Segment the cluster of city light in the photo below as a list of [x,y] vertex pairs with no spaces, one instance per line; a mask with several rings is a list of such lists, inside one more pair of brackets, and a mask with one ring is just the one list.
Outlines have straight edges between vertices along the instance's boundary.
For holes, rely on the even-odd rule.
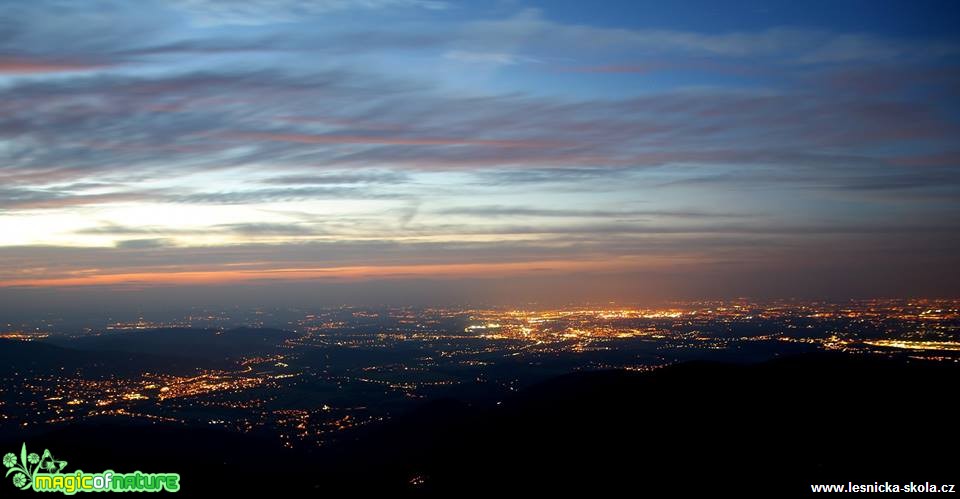
[[[3,425],[61,424],[96,416],[107,416],[198,423],[244,432],[268,430],[280,435],[285,445],[323,444],[342,432],[389,416],[360,404],[334,404],[325,395],[294,408],[282,402],[288,388],[309,387],[311,382],[337,391],[347,389],[395,400],[420,399],[461,384],[488,384],[512,392],[520,386],[514,373],[499,378],[491,367],[504,360],[534,366],[544,358],[584,359],[575,369],[619,369],[649,371],[678,361],[685,353],[753,347],[833,350],[881,355],[903,355],[935,362],[960,361],[960,300],[869,300],[843,303],[793,302],[757,303],[741,300],[730,302],[694,302],[658,308],[614,307],[575,307],[547,310],[457,308],[357,310],[347,307],[297,315],[289,319],[289,334],[277,337],[276,344],[236,361],[234,368],[96,376],[81,369],[41,375],[17,372],[0,380]],[[181,321],[155,322],[140,319],[130,322],[111,322],[84,335],[140,335],[148,326],[177,324]],[[33,326],[6,324],[7,332],[0,335],[9,340],[43,339],[52,332]],[[621,359],[585,354],[639,346],[656,356]],[[228,326],[240,318],[223,312],[191,315],[189,321],[207,321]],[[390,352],[397,347],[415,354],[401,361],[390,355],[357,355],[363,352]],[[263,325],[270,315],[246,312],[244,324]],[[340,352],[357,361],[333,368]]]
[[899,340],[870,340],[863,343],[873,346],[912,350],[951,351],[956,351],[960,352],[960,341],[921,341]]
[[0,334],[0,339],[16,340],[23,341],[32,341],[44,339],[49,337],[49,334],[45,333],[24,332],[16,331],[11,331]]

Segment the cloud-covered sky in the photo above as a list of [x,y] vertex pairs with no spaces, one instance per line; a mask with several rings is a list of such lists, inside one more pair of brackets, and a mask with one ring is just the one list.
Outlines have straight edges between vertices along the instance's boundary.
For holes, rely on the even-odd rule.
[[450,289],[478,290],[477,298],[632,300],[705,295],[810,296],[956,294],[960,251],[960,8],[952,1],[563,2],[400,0],[32,0],[0,0],[0,292],[9,302],[67,299],[80,288],[96,293],[176,292],[186,286],[350,286],[360,282],[387,282],[399,301],[414,288],[425,299],[449,297]]

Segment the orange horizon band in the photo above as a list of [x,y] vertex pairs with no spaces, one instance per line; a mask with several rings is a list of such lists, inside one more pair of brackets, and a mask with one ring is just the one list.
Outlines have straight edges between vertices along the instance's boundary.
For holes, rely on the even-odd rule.
[[275,280],[292,281],[323,278],[338,279],[352,279],[418,277],[452,277],[506,274],[547,273],[555,271],[588,270],[610,270],[623,267],[623,261],[556,261],[460,264],[437,264],[333,267],[321,268],[287,268],[244,270],[173,271],[163,272],[129,272],[43,278],[19,279],[0,281],[0,288],[21,287],[66,287],[133,284],[212,284],[251,281]]

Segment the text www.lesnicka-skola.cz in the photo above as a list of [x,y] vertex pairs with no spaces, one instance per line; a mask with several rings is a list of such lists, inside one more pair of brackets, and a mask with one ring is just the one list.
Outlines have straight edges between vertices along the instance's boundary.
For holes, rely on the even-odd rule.
[[810,487],[813,493],[889,493],[955,493],[955,484],[932,484],[928,482],[899,484],[886,482],[882,483],[876,482],[869,484],[849,482],[845,484],[811,484]]

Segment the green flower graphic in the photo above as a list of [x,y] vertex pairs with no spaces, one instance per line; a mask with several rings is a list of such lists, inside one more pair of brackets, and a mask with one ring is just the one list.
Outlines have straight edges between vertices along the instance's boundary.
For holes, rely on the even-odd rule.
[[42,470],[49,472],[61,472],[68,462],[55,460],[49,450],[44,450],[42,457],[36,453],[28,453],[25,442],[21,447],[19,456],[13,453],[6,453],[3,458],[3,463],[8,469],[5,476],[8,477],[13,474],[12,480],[13,484],[22,490],[29,488],[37,474]]
[[[22,490],[26,490],[30,485],[42,465],[42,458],[36,453],[28,453],[25,442],[21,447],[19,456],[13,453],[6,453],[3,458],[3,463],[8,469],[5,475],[7,477],[13,474],[12,481],[14,485]],[[50,453],[47,449],[44,454],[44,458]]]

